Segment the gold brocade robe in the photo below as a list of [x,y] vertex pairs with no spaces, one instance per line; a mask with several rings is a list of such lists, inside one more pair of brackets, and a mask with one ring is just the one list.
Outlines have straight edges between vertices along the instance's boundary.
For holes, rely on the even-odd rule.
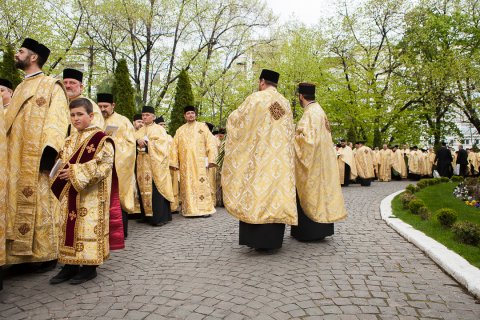
[[27,262],[36,262],[52,260],[57,258],[58,250],[58,225],[59,221],[58,210],[58,202],[49,188],[49,172],[40,172],[39,166],[43,151],[48,146],[59,152],[64,145],[69,119],[67,97],[63,86],[59,80],[41,74],[32,77],[26,78],[16,89],[5,116],[8,146],[7,154],[8,158],[8,172],[13,173],[8,182],[7,239],[7,264],[15,264]]
[[338,175],[335,151],[332,148],[332,140],[329,123],[325,113],[319,104],[315,102],[306,106],[303,115],[297,125],[295,135],[295,169],[296,187],[301,206],[307,216],[313,221],[321,223],[330,223],[344,219],[347,215]]
[[133,213],[134,209],[134,194],[136,179],[135,181],[134,167],[136,152],[135,130],[131,122],[125,117],[115,112],[105,119],[105,126],[103,130],[109,125],[117,126],[118,128],[112,137],[115,144],[115,164],[119,185],[119,194],[122,210],[128,213]]
[[251,94],[238,108],[229,115],[227,122],[227,132],[223,165],[222,170],[222,183],[224,204],[228,212],[238,219],[246,223],[256,224],[279,223],[293,225],[298,225],[296,204],[295,171],[294,127],[292,112],[288,101],[275,88],[271,88]]
[[361,146],[360,148],[356,149],[355,154],[355,162],[358,176],[363,179],[371,179],[375,177],[374,168],[374,162],[373,164],[374,158],[373,151],[369,147],[365,146]]
[[393,152],[389,149],[385,150],[383,149],[378,152],[378,177],[379,181],[387,182],[391,180],[391,170],[393,162]]
[[[478,166],[476,153],[472,152],[474,151],[469,151],[468,156],[469,167],[468,169],[470,170],[470,174],[473,175],[478,173]],[[472,170],[472,166],[473,168],[473,173]]]
[[[102,130],[105,126],[105,121],[102,114],[100,109],[96,103],[92,100],[85,96],[81,95],[71,100],[70,102],[76,99],[83,98],[85,98],[89,100],[92,104],[94,117],[91,123],[91,125],[92,125]],[[72,126],[71,125],[70,132],[72,133],[76,131],[76,129]],[[67,110],[69,110],[68,106],[67,105]]]
[[338,154],[338,161],[337,161],[339,165],[340,181],[342,185],[344,183],[345,165],[347,163],[350,167],[350,180],[355,180],[358,174],[357,173],[356,165],[354,159],[354,155],[353,150],[348,146],[344,146],[346,147],[341,147],[337,150]]
[[[170,173],[172,182],[172,189],[173,193],[174,201],[170,203],[170,207],[172,212],[175,212],[179,210],[179,177],[178,170],[170,169]],[[168,138],[170,145],[170,150],[173,150],[173,137],[169,135],[168,134]]]
[[139,129],[135,134],[135,140],[141,139],[148,140],[147,149],[138,149],[137,162],[137,179],[145,216],[153,216],[152,196],[153,181],[159,193],[169,202],[174,202],[171,177],[169,167],[170,144],[167,133],[163,127],[154,123],[151,123]]
[[374,166],[374,171],[376,175],[377,179],[379,176],[379,165],[380,161],[379,154],[379,150],[372,150],[372,159]]
[[[3,155],[0,159],[0,267],[6,263],[6,252],[5,248],[6,238],[5,230],[7,204],[6,201],[6,192],[8,176],[7,167],[7,157]],[[4,112],[0,112],[0,154],[6,155],[7,149],[6,133],[5,129]],[[2,99],[0,97],[0,108],[4,108],[3,107]]]
[[196,122],[183,124],[175,133],[171,158],[171,166],[179,169],[180,179],[180,197],[182,204],[182,215],[187,216],[201,216],[215,213],[215,208],[212,199],[210,180],[207,165],[211,163],[216,164],[217,150],[216,146],[211,138],[212,135],[205,123],[194,121]]
[[[211,167],[213,168],[208,168],[208,173],[209,181],[211,189],[211,196],[213,205],[215,208],[217,201],[216,195],[217,191],[217,168],[215,167]],[[218,154],[220,145],[220,141],[212,134],[210,134],[211,144],[216,147],[217,156]]]
[[[110,197],[112,178],[112,169],[114,162],[114,148],[110,140],[105,136],[96,149],[94,157],[90,162],[69,164],[71,179],[65,188],[74,188],[78,193],[76,200],[78,212],[76,218],[74,240],[75,248],[65,246],[66,224],[71,214],[68,209],[68,192],[60,199],[61,203],[61,228],[59,242],[59,255],[58,259],[60,263],[78,265],[101,265],[109,256],[109,237]],[[66,139],[64,147],[60,154],[63,163],[67,163],[74,153],[81,147],[87,149],[85,144],[89,141],[91,136],[100,131],[94,125],[80,132],[76,131]],[[90,152],[89,149],[83,152]]]
[[419,154],[418,149],[417,151],[411,150],[409,156],[408,155],[409,163],[409,171],[410,173],[419,175],[422,174],[421,170],[423,166],[421,163],[421,159],[420,158],[421,150]]
[[392,168],[399,174],[401,178],[407,178],[408,173],[407,170],[406,161],[405,163],[404,155],[401,150],[397,149],[393,154],[393,159]]

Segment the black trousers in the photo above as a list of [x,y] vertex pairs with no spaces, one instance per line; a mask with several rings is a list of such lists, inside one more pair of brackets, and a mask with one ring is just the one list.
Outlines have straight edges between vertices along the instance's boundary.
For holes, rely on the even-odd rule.
[[152,180],[152,206],[153,216],[145,216],[143,204],[140,192],[139,193],[139,199],[141,212],[140,214],[140,218],[153,225],[157,225],[161,223],[165,223],[172,220],[172,215],[170,209],[170,202],[163,197],[156,187],[154,182]]
[[358,177],[358,180],[361,186],[370,186],[371,184],[371,179],[365,179]]
[[349,165],[345,163],[344,177],[344,181],[343,186],[348,186],[350,183],[350,179],[351,169]]
[[319,223],[311,220],[305,213],[300,203],[299,199],[297,194],[298,226],[291,226],[291,236],[300,241],[312,241],[321,240],[328,236],[334,235],[334,223]]
[[259,249],[278,249],[282,247],[285,228],[285,224],[274,223],[266,224],[251,224],[240,221],[239,230],[239,245],[245,245],[252,248]]

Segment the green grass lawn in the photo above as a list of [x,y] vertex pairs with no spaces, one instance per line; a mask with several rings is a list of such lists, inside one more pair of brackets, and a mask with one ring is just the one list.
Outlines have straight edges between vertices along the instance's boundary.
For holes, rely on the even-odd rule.
[[415,228],[423,232],[430,237],[441,243],[451,250],[462,256],[473,265],[480,269],[480,247],[460,243],[455,240],[454,235],[451,230],[441,226],[434,215],[435,211],[441,208],[450,208],[455,210],[458,214],[458,221],[464,221],[466,220],[480,224],[480,209],[468,206],[462,201],[454,197],[452,193],[457,184],[449,182],[427,187],[414,194],[419,198],[423,200],[432,213],[432,219],[424,221],[417,215],[415,215],[404,209],[400,201],[400,195],[396,196],[392,203],[392,210],[394,215]]

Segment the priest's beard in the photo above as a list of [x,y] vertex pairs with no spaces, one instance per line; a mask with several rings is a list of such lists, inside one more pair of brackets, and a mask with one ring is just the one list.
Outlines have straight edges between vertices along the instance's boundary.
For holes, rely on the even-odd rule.
[[31,66],[30,59],[30,55],[29,55],[23,60],[16,60],[15,63],[15,67],[24,71],[25,70]]

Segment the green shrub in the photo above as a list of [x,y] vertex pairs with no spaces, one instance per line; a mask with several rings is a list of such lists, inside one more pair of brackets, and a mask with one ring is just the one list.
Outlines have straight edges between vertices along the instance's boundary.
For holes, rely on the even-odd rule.
[[452,230],[456,237],[458,241],[463,243],[472,245],[476,245],[480,244],[480,225],[472,222],[466,221],[462,221],[454,224]]
[[450,227],[454,224],[457,219],[458,215],[456,211],[452,209],[448,208],[444,208],[437,210],[436,215],[436,216],[441,225],[446,227]]
[[431,213],[429,209],[425,206],[426,207],[420,207],[418,210],[418,214],[421,218],[423,220],[429,220],[431,216]]
[[441,180],[439,181],[442,183],[446,183],[450,182],[450,179],[447,177],[442,177],[440,178],[436,178]]
[[454,182],[463,182],[464,180],[465,179],[461,176],[452,176],[451,181]]
[[400,199],[400,200],[402,204],[404,209],[408,209],[409,208],[408,206],[411,200],[418,199],[410,192],[405,192],[401,194]]
[[[429,179],[431,180],[431,184],[436,185],[436,184],[440,184],[442,182],[441,178],[432,178],[434,179]],[[448,180],[447,181],[448,183]]]
[[415,185],[411,184],[409,184],[406,188],[406,190],[410,191],[412,193],[418,192],[421,189]]
[[426,179],[422,179],[417,183],[417,187],[421,189],[422,189],[430,185],[429,181]]
[[409,210],[414,214],[418,214],[420,208],[425,207],[425,204],[423,200],[419,199],[415,199],[411,201],[410,202],[408,205]]

